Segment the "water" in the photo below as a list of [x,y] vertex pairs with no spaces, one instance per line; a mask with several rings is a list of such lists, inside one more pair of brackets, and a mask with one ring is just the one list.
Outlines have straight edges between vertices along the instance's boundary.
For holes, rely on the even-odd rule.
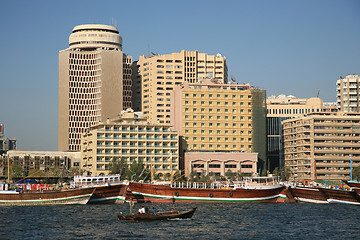
[[[119,212],[129,212],[129,206],[125,204],[93,205],[29,206],[0,207],[0,239],[360,239],[360,207],[351,205],[296,204],[226,203],[198,203],[194,204],[176,204],[176,209],[183,210],[198,207],[192,220],[168,220],[152,222],[131,222],[119,221],[115,215]],[[159,210],[169,210],[174,206],[171,204],[153,204],[148,207],[155,206]],[[135,205],[133,209],[137,210],[142,205]]]

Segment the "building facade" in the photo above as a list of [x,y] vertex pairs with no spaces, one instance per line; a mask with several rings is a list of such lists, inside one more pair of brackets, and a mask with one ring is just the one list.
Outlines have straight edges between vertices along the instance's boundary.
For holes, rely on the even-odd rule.
[[4,136],[4,125],[2,124],[0,124],[0,156],[7,153],[7,151],[11,150],[15,150],[16,148],[16,139],[12,139],[6,138]]
[[349,112],[359,112],[360,110],[360,77],[357,75],[348,75],[344,78],[340,77],[340,79],[336,81],[337,97],[337,105],[338,111]]
[[350,167],[356,167],[360,165],[360,114],[354,113],[350,113],[346,114],[342,113],[313,113],[305,116],[290,119],[283,121],[283,144],[285,167],[289,168],[291,175],[291,179],[296,181],[301,180],[350,180]]
[[257,173],[257,153],[239,152],[193,152],[185,152],[185,176],[189,176],[192,171],[194,171],[200,174],[204,173],[206,175],[213,173],[220,176],[225,176],[227,171],[245,173],[251,175]]
[[[70,152],[44,151],[33,151],[13,150],[9,150],[8,154],[10,162],[10,166],[16,165],[21,167],[25,174],[28,175],[30,171],[35,170],[41,171],[46,174],[48,172],[56,168],[60,170],[62,169],[64,174],[72,167],[79,167],[80,159],[80,153]],[[7,173],[6,174],[7,164],[7,155],[3,155],[0,159],[0,177],[4,177]],[[61,177],[59,176],[53,176],[56,177]]]
[[170,94],[176,85],[180,85],[185,82],[194,83],[201,79],[212,78],[222,83],[227,83],[227,72],[226,57],[221,56],[221,54],[214,55],[210,55],[196,51],[187,51],[183,50],[179,53],[175,53],[164,55],[160,55],[140,56],[139,60],[134,63],[135,67],[133,77],[133,87],[134,91],[133,102],[135,109],[141,110],[151,123],[170,123]]
[[282,168],[283,164],[282,149],[282,127],[281,122],[284,120],[309,113],[316,112],[321,112],[324,108],[322,99],[318,98],[300,99],[293,96],[280,95],[276,97],[272,96],[268,97],[266,101],[267,109],[267,119],[266,117],[267,125],[267,169],[271,172],[273,172],[275,168]]
[[126,55],[124,53],[123,58],[123,109],[125,110],[129,108],[132,108],[132,56]]
[[[130,101],[126,97],[124,102],[123,82],[123,73],[127,76],[132,74],[124,70],[123,62],[124,58],[128,67],[129,56],[124,57],[122,50],[122,39],[116,27],[105,25],[93,24],[75,26],[69,38],[69,48],[59,52],[59,118],[58,141],[58,149],[61,151],[80,151],[80,143],[81,135],[92,125],[100,121],[104,121],[108,118],[113,118],[124,108],[124,103]],[[125,87],[125,93],[128,93],[129,87]],[[126,86],[130,84],[126,77]]]
[[146,118],[140,112],[134,112],[130,109],[122,112],[119,117],[111,121],[109,120],[104,123],[99,123],[91,127],[89,132],[84,134],[82,140],[82,159],[81,166],[86,171],[88,176],[107,175],[110,171],[110,164],[112,160],[117,161],[123,159],[129,165],[135,161],[142,161],[148,169],[154,169],[156,174],[164,175],[179,170],[179,140],[178,133],[171,130],[170,124],[154,124],[148,123]]
[[171,123],[181,136],[181,140],[182,150],[187,152],[192,151],[236,152],[257,152],[259,155],[259,159],[266,159],[265,110],[265,91],[253,88],[248,84],[239,85],[237,84],[226,84],[218,83],[216,80],[204,79],[196,83],[185,83],[181,86],[176,86],[171,96]]

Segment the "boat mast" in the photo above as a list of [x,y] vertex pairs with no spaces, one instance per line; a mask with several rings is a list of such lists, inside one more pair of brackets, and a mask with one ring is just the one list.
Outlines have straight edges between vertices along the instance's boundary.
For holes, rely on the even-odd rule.
[[173,173],[172,158],[172,153],[170,153],[170,166],[171,170],[170,168],[171,180],[171,184],[173,181]]
[[151,157],[151,182],[155,181],[154,180],[154,176],[153,163],[153,157]]
[[10,185],[10,165],[9,156],[9,152],[7,155],[8,170],[8,182]]

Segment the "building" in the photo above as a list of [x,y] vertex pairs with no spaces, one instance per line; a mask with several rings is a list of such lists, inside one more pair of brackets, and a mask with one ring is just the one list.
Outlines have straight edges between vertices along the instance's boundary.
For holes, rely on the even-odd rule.
[[291,95],[287,96],[283,95],[276,96],[278,97],[272,96],[268,97],[266,101],[267,109],[267,117],[283,117],[287,118],[301,115],[314,112],[321,112],[323,107],[323,100],[317,97],[316,98],[302,99],[297,98]]
[[352,74],[354,75],[347,75],[345,78],[341,77],[340,78],[336,83],[337,99],[337,105],[338,111],[349,112],[359,112],[360,110],[360,77],[357,75]]
[[178,133],[171,130],[170,124],[154,124],[148,123],[146,118],[142,116],[141,112],[133,112],[130,108],[120,114],[118,118],[91,126],[89,132],[84,134],[82,140],[82,159],[81,166],[90,176],[101,175],[107,175],[110,171],[110,164],[112,160],[117,161],[123,158],[128,165],[136,161],[142,161],[148,169],[154,168],[156,174],[164,175],[179,170],[179,140]]
[[335,102],[325,102],[324,101],[323,106],[322,112],[329,112],[336,113],[338,111],[337,107],[337,103]]
[[12,139],[6,138],[4,136],[4,125],[2,124],[0,124],[0,156],[7,153],[7,151],[11,150],[15,150],[16,148],[16,139]]
[[156,54],[148,56],[141,56],[137,62],[134,62],[133,77],[133,103],[135,110],[141,110],[151,123],[170,123],[170,94],[176,85],[180,85],[185,82],[194,83],[201,79],[212,78],[222,83],[227,83],[227,71],[226,58],[220,54],[214,55],[210,55],[196,51],[187,51],[183,50],[179,53],[175,53],[164,55],[160,55]]
[[192,171],[194,171],[200,174],[204,173],[206,176],[210,173],[220,176],[225,176],[227,171],[244,173],[252,175],[257,172],[257,153],[239,152],[194,152],[185,152],[185,176],[189,176]]
[[289,168],[291,175],[291,180],[349,180],[350,178],[350,166],[355,167],[360,165],[360,113],[347,113],[340,112],[338,113],[313,113],[283,121],[283,144],[285,167]]
[[[11,167],[12,166],[16,165],[21,167],[25,174],[28,175],[30,171],[39,170],[46,174],[53,169],[63,170],[64,175],[71,167],[79,167],[80,159],[80,152],[68,152],[46,151],[33,151],[13,150],[9,150],[8,153]],[[6,175],[7,163],[7,156],[3,155],[0,159],[0,177],[4,177]],[[53,176],[56,177],[61,177],[59,176]]]
[[130,108],[132,108],[132,57],[124,54],[123,57],[123,108],[124,110]]
[[181,146],[182,150],[187,152],[194,151],[234,152],[255,152],[259,154],[260,169],[263,167],[263,161],[266,157],[265,112],[265,91],[256,89],[248,84],[225,84],[219,83],[215,80],[203,79],[197,83],[185,83],[181,86],[175,86],[174,90],[171,94],[171,99],[170,103],[171,107],[170,118],[172,124],[181,137]]
[[69,38],[69,48],[59,52],[59,118],[58,141],[58,149],[61,151],[80,151],[80,143],[81,135],[91,126],[100,121],[104,121],[108,118],[113,118],[123,109],[124,105],[128,106],[129,98],[123,96],[129,92],[131,82],[127,79],[131,73],[129,69],[129,60],[131,63],[131,56],[123,56],[122,45],[122,39],[116,27],[112,26],[96,24],[88,24],[74,27]]
[[282,151],[282,145],[281,141],[282,137],[281,132],[282,134],[281,123],[282,121],[290,118],[314,112],[320,112],[324,109],[323,100],[319,98],[300,99],[293,96],[280,95],[276,97],[272,96],[268,97],[266,101],[267,109],[267,114],[266,118],[267,124],[267,168],[271,173],[276,168],[280,168],[283,166]]

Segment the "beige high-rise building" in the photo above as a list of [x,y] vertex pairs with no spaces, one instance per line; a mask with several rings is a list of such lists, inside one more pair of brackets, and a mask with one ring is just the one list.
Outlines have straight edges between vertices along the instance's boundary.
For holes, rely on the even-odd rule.
[[337,86],[337,103],[338,111],[349,112],[360,112],[360,77],[357,75],[348,75],[344,78],[340,77],[336,84]]
[[[129,102],[127,98],[123,99],[123,86],[129,85],[127,80],[125,84],[123,82],[123,74],[131,75],[131,72],[123,71],[123,59],[126,59],[127,66],[132,59],[128,56],[124,57],[122,50],[122,39],[117,28],[113,26],[93,24],[75,26],[69,38],[69,48],[59,52],[59,116],[58,147],[59,151],[80,151],[80,143],[81,135],[91,126],[108,118],[114,118],[123,108],[123,102]],[[126,91],[130,91],[127,86]]]
[[323,100],[319,98],[300,99],[295,97],[291,95],[287,96],[283,95],[276,96],[278,97],[272,96],[268,97],[266,101],[267,107],[267,117],[292,117],[301,115],[314,112],[321,112],[323,108]]
[[360,113],[352,113],[344,114],[343,112],[335,113],[326,113],[313,113],[283,121],[283,145],[285,165],[291,172],[291,180],[350,180],[350,166],[355,167],[360,166]]
[[210,55],[196,51],[188,51],[182,50],[181,52],[164,55],[160,55],[140,56],[139,60],[135,63],[133,78],[133,105],[136,110],[141,110],[151,123],[170,123],[170,94],[176,85],[180,85],[185,82],[194,83],[201,79],[212,78],[217,80],[222,83],[227,83],[227,72],[226,57],[221,56],[221,54],[214,55]]
[[185,151],[221,151],[226,152],[235,151],[258,152],[261,164],[265,163],[262,161],[266,158],[265,107],[265,93],[263,90],[255,89],[248,84],[226,84],[218,83],[216,80],[204,79],[197,83],[185,83],[181,86],[176,86],[171,96],[171,123],[183,138],[182,147]]
[[92,176],[109,174],[111,161],[118,161],[123,158],[128,165],[136,161],[142,161],[147,169],[151,169],[152,166],[156,174],[162,175],[174,173],[179,169],[179,141],[178,132],[171,130],[170,124],[152,124],[148,123],[146,118],[143,117],[141,112],[133,112],[130,108],[120,114],[118,118],[99,123],[91,127],[89,132],[83,135],[82,142],[82,158],[81,167],[86,170],[87,174]]

